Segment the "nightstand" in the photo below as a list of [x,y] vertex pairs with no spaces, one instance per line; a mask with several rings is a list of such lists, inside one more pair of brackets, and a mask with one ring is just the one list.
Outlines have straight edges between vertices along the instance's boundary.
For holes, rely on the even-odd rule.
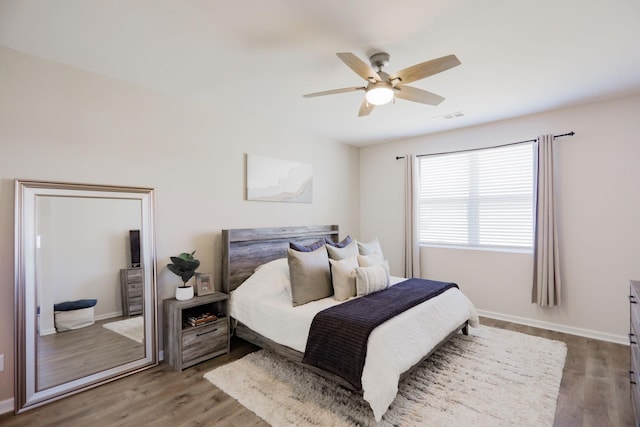
[[[230,329],[228,313],[228,295],[217,292],[209,295],[196,296],[189,300],[180,301],[175,299],[164,300],[164,359],[175,369],[179,371],[201,362],[229,352],[230,344]],[[212,320],[208,315],[215,315],[218,319]]]

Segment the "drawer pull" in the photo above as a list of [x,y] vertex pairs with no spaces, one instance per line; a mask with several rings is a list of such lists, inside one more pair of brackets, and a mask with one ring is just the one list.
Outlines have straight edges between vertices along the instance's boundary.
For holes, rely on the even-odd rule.
[[630,303],[634,304],[637,303],[637,302],[634,295],[629,295],[629,297]]
[[215,332],[219,329],[217,328],[204,332],[198,333],[197,332],[196,336],[202,336],[210,333]]
[[638,343],[635,341],[634,340],[635,334],[633,333],[629,333],[629,338],[630,344],[634,345]]
[[629,374],[630,384],[635,385],[636,383],[635,378],[634,371],[629,371]]

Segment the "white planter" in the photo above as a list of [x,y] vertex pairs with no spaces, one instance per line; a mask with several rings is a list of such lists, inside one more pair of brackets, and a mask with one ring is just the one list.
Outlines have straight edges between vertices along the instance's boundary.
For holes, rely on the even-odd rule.
[[192,286],[189,286],[185,287],[176,287],[176,291],[175,298],[178,300],[187,300],[192,299],[194,295],[194,291]]

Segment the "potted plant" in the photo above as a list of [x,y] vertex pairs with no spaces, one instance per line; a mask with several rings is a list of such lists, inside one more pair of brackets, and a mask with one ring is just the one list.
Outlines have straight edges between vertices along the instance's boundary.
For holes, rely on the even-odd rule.
[[180,277],[183,283],[182,285],[176,288],[176,300],[187,300],[192,298],[194,294],[192,285],[187,285],[187,283],[194,275],[196,270],[200,265],[200,261],[194,258],[195,250],[191,253],[182,253],[179,255],[174,257],[170,257],[172,263],[167,264],[167,268],[172,272]]

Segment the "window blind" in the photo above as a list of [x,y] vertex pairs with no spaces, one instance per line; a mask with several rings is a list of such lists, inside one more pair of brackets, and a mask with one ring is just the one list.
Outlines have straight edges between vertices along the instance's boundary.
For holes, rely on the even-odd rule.
[[419,157],[419,236],[421,244],[464,246],[481,248],[530,249],[533,243],[534,143]]

